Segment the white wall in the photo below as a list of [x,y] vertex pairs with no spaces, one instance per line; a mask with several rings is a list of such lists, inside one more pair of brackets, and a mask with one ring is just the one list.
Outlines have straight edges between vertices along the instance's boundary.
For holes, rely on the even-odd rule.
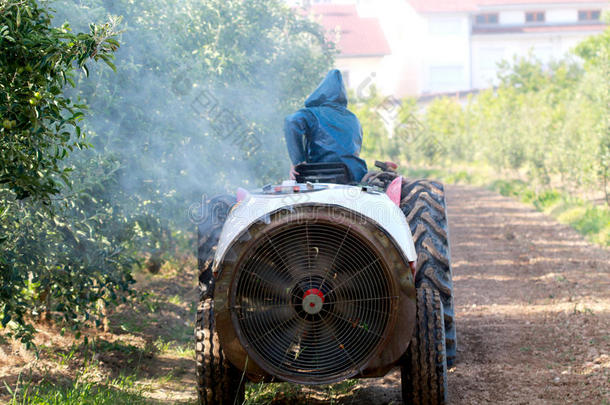
[[550,24],[555,24],[578,23],[578,10],[600,9],[600,4],[591,3],[593,4],[583,4],[578,7],[566,8],[556,4],[543,5],[523,5],[522,10],[506,9],[497,10],[491,9],[485,9],[482,13],[487,12],[491,13],[498,12],[500,25],[520,25],[525,24],[525,10],[530,11],[545,11],[545,23]]
[[437,14],[427,16],[427,35],[423,41],[424,48],[422,72],[423,82],[422,93],[449,92],[453,91],[466,90],[470,88],[470,17],[466,14],[454,14],[448,15]]
[[494,42],[482,43],[477,46],[473,46],[473,88],[483,88],[490,87],[497,84],[497,63],[505,59],[509,59],[510,55],[506,52],[506,48],[501,45]]
[[578,10],[574,9],[551,9],[546,11],[546,22],[551,24],[556,23],[574,23],[578,22]]
[[391,55],[384,57],[374,83],[384,94],[400,98],[410,95],[416,95],[420,93],[421,83],[421,71],[422,57],[424,46],[421,39],[426,30],[425,19],[420,15],[404,0],[359,0],[358,5],[358,12],[361,17],[371,17],[378,18],[391,50]]
[[504,25],[516,25],[523,24],[525,20],[525,11],[503,11],[499,13],[499,24]]
[[[333,0],[334,3],[352,3],[357,5],[360,16],[378,18],[393,54],[380,58],[337,58],[338,69],[350,70],[350,83],[353,88],[370,79],[374,71],[375,75],[371,80],[383,94],[401,98],[407,95],[417,96],[428,93],[445,92],[483,88],[492,85],[497,74],[496,63],[502,59],[511,60],[515,56],[527,56],[530,51],[545,62],[562,57],[583,38],[599,32],[578,32],[572,31],[517,34],[471,34],[471,16],[465,13],[431,14],[418,14],[405,0]],[[603,6],[598,2],[576,6],[563,4],[536,4],[482,7],[479,13],[499,13],[499,26],[504,26],[525,25],[525,11],[546,11],[546,24],[577,23],[578,9],[589,9],[608,8],[607,4]]]
[[384,72],[383,57],[337,57],[335,63],[335,67],[345,73],[347,70],[349,78],[347,87],[355,91],[359,97],[368,95],[368,87],[373,84],[380,88],[380,78],[383,79]]
[[361,17],[378,17],[393,54],[383,57],[378,73],[374,79],[377,86],[384,94],[401,98],[407,96],[416,96],[427,93],[446,92],[470,89],[470,18],[468,14],[418,14],[405,0],[388,0],[378,1],[362,0],[358,4],[358,10]]

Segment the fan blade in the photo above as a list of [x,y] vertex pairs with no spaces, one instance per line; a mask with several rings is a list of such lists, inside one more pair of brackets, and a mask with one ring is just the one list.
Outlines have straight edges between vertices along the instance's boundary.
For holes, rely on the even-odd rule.
[[277,328],[291,320],[295,315],[289,306],[276,306],[265,309],[258,307],[250,307],[249,310],[244,307],[242,307],[240,312],[242,316],[240,321],[248,331],[248,333],[256,338],[263,335],[273,329]]
[[301,240],[295,240],[293,239],[284,245],[284,248],[281,252],[285,263],[290,270],[293,277],[300,278],[304,275],[309,273],[311,265],[311,255],[308,249],[307,241]]
[[331,346],[333,354],[333,360],[332,367],[338,369],[339,369],[356,365],[349,351],[349,341],[345,339],[347,337],[345,332],[348,331],[348,323],[336,317],[331,317],[331,321],[326,321],[327,330],[331,338]]
[[271,257],[257,257],[256,260],[253,260],[248,267],[242,270],[247,272],[251,276],[259,279],[264,283],[266,288],[270,288],[274,290],[277,295],[284,295],[286,290],[294,280],[290,272],[286,271],[285,266],[278,261],[273,261]]
[[289,365],[294,355],[295,345],[300,327],[300,323],[297,319],[284,325],[280,328],[276,328],[266,335],[256,343],[258,349],[265,353],[266,359],[270,361],[275,367],[282,368],[290,367]]
[[291,279],[299,278],[306,271],[308,263],[307,252],[307,246],[306,241],[298,238],[283,237],[279,243],[278,238],[274,238],[275,241],[268,240],[270,247],[266,253],[267,253],[269,257],[277,266],[279,271],[287,275]]

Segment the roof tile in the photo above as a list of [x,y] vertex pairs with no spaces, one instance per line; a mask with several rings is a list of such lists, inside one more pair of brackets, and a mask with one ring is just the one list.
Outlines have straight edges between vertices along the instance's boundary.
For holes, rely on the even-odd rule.
[[335,42],[340,52],[340,56],[381,56],[391,54],[391,50],[380,24],[378,18],[362,18],[359,16],[355,5],[322,4],[312,5],[310,11],[315,15],[320,16],[321,23],[327,32],[328,39]]

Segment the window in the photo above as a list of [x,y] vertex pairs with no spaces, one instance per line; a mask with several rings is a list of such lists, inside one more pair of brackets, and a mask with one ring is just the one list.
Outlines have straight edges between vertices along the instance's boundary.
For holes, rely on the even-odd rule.
[[487,14],[480,14],[476,15],[475,20],[476,24],[497,24],[498,22],[498,14],[496,13],[489,13]]
[[599,10],[580,10],[578,13],[578,20],[581,21],[599,21],[600,19],[601,11]]
[[545,20],[545,13],[542,11],[537,11],[535,12],[526,12],[526,22],[529,23],[537,23],[544,22]]

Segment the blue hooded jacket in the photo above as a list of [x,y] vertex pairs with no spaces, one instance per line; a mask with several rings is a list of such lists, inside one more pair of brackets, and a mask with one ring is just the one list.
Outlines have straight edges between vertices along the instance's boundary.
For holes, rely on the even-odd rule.
[[365,161],[358,157],[361,149],[363,135],[361,126],[357,117],[347,109],[347,96],[341,73],[336,69],[330,71],[315,91],[307,98],[304,108],[286,118],[284,129],[288,150],[292,163],[296,165],[303,162],[314,163],[342,162],[346,164],[352,176],[352,181],[359,182],[367,172],[367,167]]

